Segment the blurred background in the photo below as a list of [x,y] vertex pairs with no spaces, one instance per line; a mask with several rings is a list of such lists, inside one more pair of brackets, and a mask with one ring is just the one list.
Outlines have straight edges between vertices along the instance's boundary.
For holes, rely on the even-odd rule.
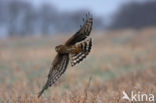
[[117,0],[113,1],[113,0],[108,1],[96,0],[98,1],[91,0],[93,1],[86,0],[82,2],[83,1],[78,1],[68,0],[66,1],[50,0],[0,0],[0,37],[16,36],[37,35],[53,35],[51,34],[70,32],[77,30],[82,23],[82,18],[85,18],[85,13],[90,12],[93,16],[94,14],[94,30],[97,30],[104,31],[107,29],[118,29],[131,28],[138,29],[147,27],[151,27],[156,25],[156,12],[155,14],[156,6],[156,2],[153,0]]
[[[131,94],[131,91],[156,95],[156,19],[156,0],[78,0],[65,0],[67,1],[59,0],[0,0],[0,103],[53,103],[105,103],[103,102],[112,103],[130,103],[127,101],[122,99],[122,91]],[[55,46],[61,44],[77,31],[83,23],[83,19],[88,11],[94,16],[94,22],[93,29],[90,36],[94,39],[94,44],[90,55],[80,64],[74,67],[67,66],[68,68],[62,77],[52,87],[48,89],[40,99],[37,98],[37,94],[42,88],[47,79],[48,74],[51,62],[56,54],[55,50]]]

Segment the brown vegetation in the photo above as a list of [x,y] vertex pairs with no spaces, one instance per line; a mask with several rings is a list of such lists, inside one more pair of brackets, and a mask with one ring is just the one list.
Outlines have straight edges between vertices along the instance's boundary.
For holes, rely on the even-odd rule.
[[[59,79],[57,83],[47,90],[42,97],[38,99],[37,96],[38,93],[46,81],[49,70],[50,64],[55,54],[54,46],[60,44],[62,39],[68,38],[68,36],[49,37],[33,38],[35,37],[1,40],[0,43],[0,102],[3,103],[7,102],[12,103],[106,103],[128,103],[128,101],[122,99],[122,91],[126,91],[129,94],[131,90],[137,93],[139,91],[143,93],[151,93],[156,95],[156,47],[156,28],[145,29],[136,31],[132,30],[115,31],[111,31],[103,33],[93,32],[92,35],[94,39],[94,44],[93,49],[91,53],[84,62],[73,68],[69,67],[61,79]],[[107,34],[109,35],[102,35]]]

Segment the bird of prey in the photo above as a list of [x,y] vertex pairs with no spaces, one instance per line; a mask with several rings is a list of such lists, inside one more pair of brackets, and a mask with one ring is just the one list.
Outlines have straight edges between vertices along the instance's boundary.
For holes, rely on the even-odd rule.
[[45,90],[56,82],[65,71],[67,67],[69,62],[70,62],[71,66],[73,66],[77,64],[83,60],[89,53],[91,49],[92,45],[92,39],[87,37],[90,35],[92,29],[93,21],[93,17],[88,13],[87,15],[86,13],[86,18],[85,20],[83,19],[84,24],[81,26],[80,30],[79,30],[70,38],[63,44],[55,47],[57,54],[54,59],[51,65],[50,70],[49,72],[47,81],[43,88],[39,93],[38,97],[40,97],[44,91]]

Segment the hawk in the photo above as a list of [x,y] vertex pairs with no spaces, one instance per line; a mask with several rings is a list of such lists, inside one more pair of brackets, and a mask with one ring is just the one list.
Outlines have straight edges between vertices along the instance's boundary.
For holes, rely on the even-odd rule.
[[51,65],[50,70],[49,72],[47,81],[43,88],[39,93],[38,97],[40,97],[44,91],[45,90],[56,82],[61,76],[65,71],[67,67],[69,62],[71,63],[71,66],[73,66],[77,64],[83,60],[89,53],[91,49],[92,45],[92,40],[91,38],[87,39],[91,32],[93,23],[93,17],[88,14],[86,16],[86,20],[83,19],[84,23],[81,27],[79,31],[77,32],[62,45],[56,46],[55,49],[57,53],[57,54],[54,59]]

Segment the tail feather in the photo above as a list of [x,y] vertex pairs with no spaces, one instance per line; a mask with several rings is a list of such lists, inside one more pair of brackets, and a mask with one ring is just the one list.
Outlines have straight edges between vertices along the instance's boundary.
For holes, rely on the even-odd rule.
[[86,57],[89,53],[91,49],[92,45],[92,39],[91,38],[87,40],[78,44],[76,44],[76,48],[80,48],[78,49],[81,50],[79,53],[70,53],[69,57],[70,56],[71,67],[72,66],[73,66],[79,63],[85,58],[86,58]]

